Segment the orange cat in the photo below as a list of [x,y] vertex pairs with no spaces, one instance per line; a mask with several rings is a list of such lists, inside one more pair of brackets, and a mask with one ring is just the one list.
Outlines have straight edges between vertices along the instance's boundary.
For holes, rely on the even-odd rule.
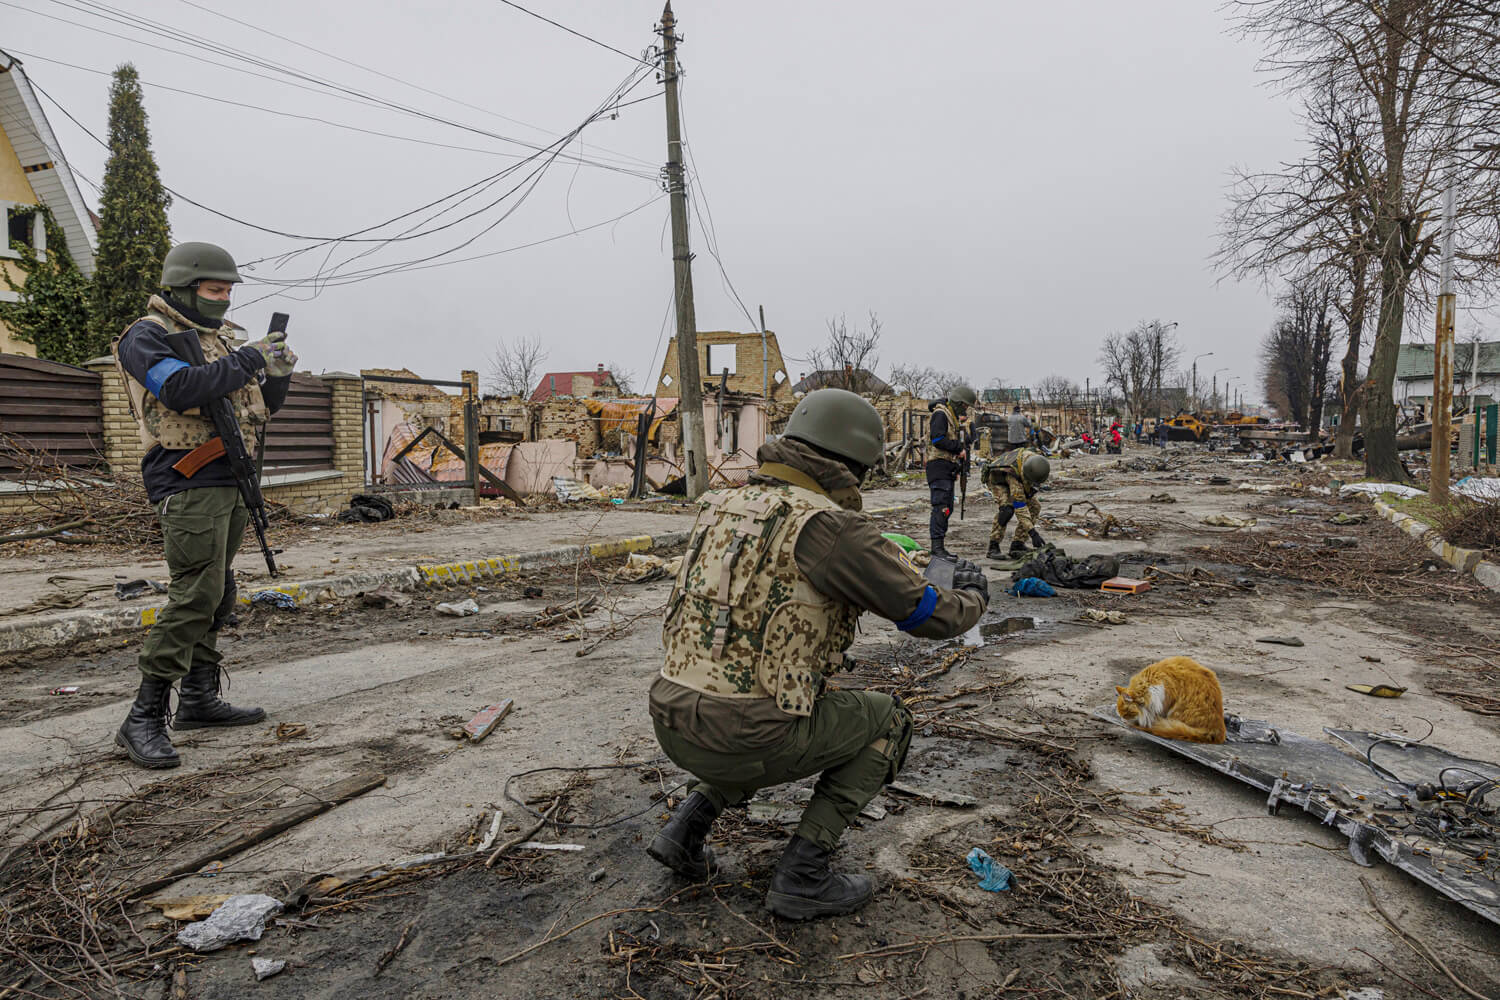
[[1226,738],[1221,687],[1214,672],[1189,658],[1177,656],[1165,659],[1144,668],[1131,679],[1128,687],[1117,687],[1117,715],[1130,725],[1164,738],[1206,743],[1223,743]]

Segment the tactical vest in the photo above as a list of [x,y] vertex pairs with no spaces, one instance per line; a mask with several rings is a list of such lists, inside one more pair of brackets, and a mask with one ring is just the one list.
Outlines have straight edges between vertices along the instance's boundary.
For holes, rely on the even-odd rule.
[[794,716],[809,716],[826,676],[843,665],[845,650],[853,643],[859,609],[821,594],[797,567],[794,548],[805,525],[817,513],[841,509],[829,496],[799,486],[758,484],[705,494],[670,600],[662,634],[667,654],[660,675],[678,684],[713,696],[733,698],[775,698],[779,709]]
[[[947,437],[957,440],[961,440],[963,426],[948,403],[941,403],[934,408],[934,413],[941,413],[945,416],[948,426]],[[936,456],[940,458],[947,457],[945,452]]]
[[[132,414],[137,421],[141,443],[147,450],[157,445],[169,450],[191,450],[213,438],[215,433],[211,419],[196,407],[179,413],[163,405],[158,398],[126,371],[120,361],[119,348],[124,333],[111,343],[111,353],[125,389]],[[211,363],[227,356],[234,351],[228,326],[213,330],[193,324],[159,296],[152,296],[148,305],[149,312],[143,319],[163,328],[169,335],[196,330],[205,361]],[[254,442],[257,428],[267,423],[268,411],[257,380],[253,380],[229,395],[239,423],[242,436],[247,443]]]

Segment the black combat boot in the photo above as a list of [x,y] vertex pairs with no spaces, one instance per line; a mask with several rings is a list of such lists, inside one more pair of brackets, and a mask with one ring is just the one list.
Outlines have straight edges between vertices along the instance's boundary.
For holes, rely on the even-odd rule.
[[694,882],[705,881],[717,872],[717,864],[712,851],[705,842],[718,811],[707,797],[695,791],[687,797],[648,846],[647,853],[654,859]]
[[991,560],[1001,560],[1003,556],[1000,540],[995,539],[991,539],[987,551],[987,558]]
[[166,725],[171,683],[163,679],[143,676],[138,691],[137,697],[116,736],[115,743],[126,750],[131,760],[142,767],[156,769],[179,767],[180,758],[171,743],[166,731]]
[[943,539],[933,540],[929,551],[932,557],[952,560],[956,558],[945,548]]
[[236,708],[219,697],[221,672],[217,665],[195,664],[180,683],[179,702],[172,728],[183,730],[211,727],[222,727],[255,724],[265,719],[265,712],[260,708]]
[[850,913],[864,906],[873,895],[873,882],[866,876],[831,872],[828,864],[830,852],[794,834],[772,877],[766,905],[776,915],[789,920],[803,920]]
[[1032,551],[1027,545],[1024,539],[1017,537],[1012,540],[1008,550],[1008,557],[1012,559],[1023,558],[1028,552]]

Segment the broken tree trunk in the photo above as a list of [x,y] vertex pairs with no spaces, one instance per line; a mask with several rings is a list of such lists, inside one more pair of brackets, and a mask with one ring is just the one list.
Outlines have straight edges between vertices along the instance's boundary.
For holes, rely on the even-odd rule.
[[184,861],[174,865],[160,876],[134,887],[127,898],[134,898],[155,891],[199,870],[209,863],[234,855],[353,798],[357,797],[384,784],[386,775],[376,772],[362,772],[314,791],[285,807],[270,812],[264,819],[242,831],[224,838]]

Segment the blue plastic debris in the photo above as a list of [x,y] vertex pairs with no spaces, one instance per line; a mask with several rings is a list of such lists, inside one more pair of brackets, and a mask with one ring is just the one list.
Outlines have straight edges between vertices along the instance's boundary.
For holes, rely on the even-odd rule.
[[275,608],[286,609],[296,609],[296,602],[292,595],[276,590],[264,590],[253,594],[251,598],[252,604],[267,605]]
[[1044,580],[1034,577],[1027,577],[1016,582],[1006,591],[1013,596],[1026,597],[1055,597],[1055,590]]
[[981,848],[975,847],[969,853],[966,859],[972,871],[981,878],[980,888],[987,891],[996,892],[1010,890],[1012,882],[1012,871],[1000,864]]

